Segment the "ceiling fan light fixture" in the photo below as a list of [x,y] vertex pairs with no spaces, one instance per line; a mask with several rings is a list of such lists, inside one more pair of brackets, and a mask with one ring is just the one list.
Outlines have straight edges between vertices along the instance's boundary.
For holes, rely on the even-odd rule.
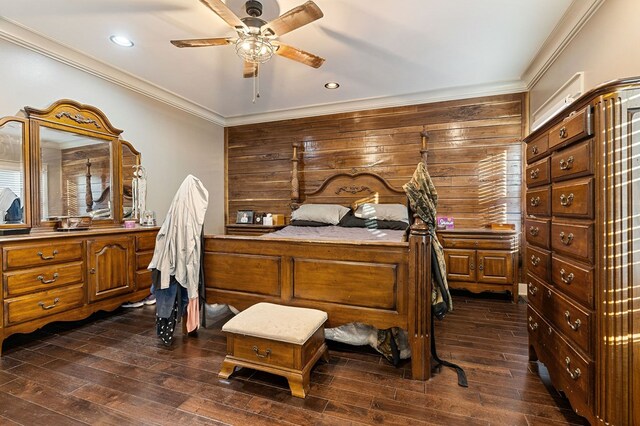
[[326,89],[330,89],[331,90],[336,89],[340,87],[339,83],[335,82],[329,82],[324,85]]
[[121,35],[112,35],[109,37],[110,41],[119,46],[124,47],[133,47],[134,45],[133,41],[126,37]]
[[238,56],[251,63],[263,63],[269,60],[273,55],[276,50],[268,38],[260,35],[252,34],[247,34],[245,35],[241,35],[236,42],[236,52]]

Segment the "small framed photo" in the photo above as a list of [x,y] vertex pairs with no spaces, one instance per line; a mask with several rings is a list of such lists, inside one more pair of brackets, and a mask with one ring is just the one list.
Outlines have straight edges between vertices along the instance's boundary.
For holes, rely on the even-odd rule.
[[251,210],[238,210],[237,213],[236,223],[239,224],[252,224],[254,219],[254,212]]
[[264,213],[256,212],[254,214],[254,218],[253,223],[258,225],[262,225],[263,223],[263,219]]

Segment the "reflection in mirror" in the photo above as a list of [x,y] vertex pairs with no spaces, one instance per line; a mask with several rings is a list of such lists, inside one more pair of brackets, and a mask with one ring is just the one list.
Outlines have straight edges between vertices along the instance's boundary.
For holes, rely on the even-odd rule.
[[135,166],[140,165],[140,153],[134,149],[132,145],[125,141],[121,141],[122,152],[121,165],[122,163],[123,197],[122,201],[123,211],[123,218],[131,218],[133,211],[133,205],[132,182],[135,176],[134,177]]
[[111,145],[109,141],[41,126],[40,131],[40,154],[41,158],[40,177],[40,187],[41,219],[46,220],[62,216],[91,216],[95,219],[112,218],[111,175]]
[[25,223],[24,218],[24,205],[22,201],[24,199],[24,176],[25,178],[23,155],[23,122],[9,121],[0,126],[0,224],[16,224]]

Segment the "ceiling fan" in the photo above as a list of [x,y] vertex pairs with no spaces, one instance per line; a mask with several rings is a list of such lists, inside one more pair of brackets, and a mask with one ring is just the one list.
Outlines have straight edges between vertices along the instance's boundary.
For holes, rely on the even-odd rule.
[[248,0],[245,4],[246,13],[250,16],[238,18],[226,5],[222,0],[199,0],[206,6],[220,17],[237,32],[237,37],[225,37],[179,40],[171,40],[172,44],[178,47],[201,47],[227,45],[234,44],[237,54],[244,59],[244,65],[243,74],[245,78],[257,77],[258,71],[258,65],[270,59],[274,53],[278,55],[304,64],[318,69],[325,60],[320,57],[297,48],[279,42],[278,37],[323,17],[323,13],[313,1],[309,1],[288,11],[271,22],[267,22],[260,18],[262,11],[262,4],[256,0]]

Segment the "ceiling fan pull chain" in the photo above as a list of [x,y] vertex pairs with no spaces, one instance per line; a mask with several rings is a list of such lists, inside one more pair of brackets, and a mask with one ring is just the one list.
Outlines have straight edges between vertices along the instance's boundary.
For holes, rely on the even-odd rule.
[[259,81],[260,77],[258,71],[259,66],[260,65],[256,64],[256,72],[255,77],[257,81],[257,85],[256,96],[258,98],[260,98],[260,83]]

